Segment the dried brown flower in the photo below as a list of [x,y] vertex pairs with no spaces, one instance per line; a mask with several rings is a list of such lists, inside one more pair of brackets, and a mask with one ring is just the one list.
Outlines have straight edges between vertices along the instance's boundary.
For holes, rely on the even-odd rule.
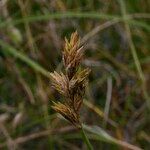
[[65,118],[73,124],[78,127],[80,127],[79,112],[79,110],[83,101],[83,98],[88,76],[90,72],[90,69],[83,69],[79,68],[83,55],[83,50],[82,52],[83,47],[80,47],[80,40],[78,35],[77,32],[73,32],[70,39],[71,40],[65,39],[65,46],[63,52],[63,61],[66,73],[66,74],[61,73],[57,73],[55,70],[53,74],[52,72],[50,75],[52,83],[52,85],[58,92],[64,96],[65,100],[64,104],[59,102],[57,103],[54,102],[52,107],[55,111],[59,113]]

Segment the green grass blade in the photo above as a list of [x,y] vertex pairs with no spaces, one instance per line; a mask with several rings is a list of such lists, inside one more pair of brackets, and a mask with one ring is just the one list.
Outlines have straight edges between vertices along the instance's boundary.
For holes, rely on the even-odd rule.
[[86,134],[81,124],[81,131],[82,137],[87,146],[88,150],[93,150],[93,148],[87,136],[86,135]]
[[147,90],[146,83],[146,79],[142,69],[141,64],[139,60],[135,46],[133,41],[130,27],[128,21],[126,20],[127,16],[127,14],[125,2],[124,0],[118,0],[118,1],[120,5],[122,16],[124,20],[125,30],[126,30],[126,34],[128,41],[131,52],[133,59],[134,60],[138,75],[139,75],[139,78],[141,82],[143,93],[145,100],[146,100],[148,109],[150,109],[150,97]]
[[[29,23],[41,21],[44,21],[52,19],[60,19],[67,18],[71,19],[73,18],[77,18],[82,19],[80,18],[97,19],[103,19],[107,20],[116,19],[120,21],[124,21],[124,20],[121,16],[115,15],[105,14],[101,13],[101,14],[97,12],[65,12],[63,13],[58,12],[54,13],[50,13],[42,15],[41,14],[37,15],[30,16],[22,18],[10,20],[2,21],[2,19],[0,19],[0,28],[3,28],[10,24],[13,25],[17,25],[23,23],[27,21]],[[131,15],[127,15],[125,19],[129,22],[128,23],[134,26],[136,26],[144,28],[149,31],[150,31],[150,26],[145,23],[141,21],[137,21],[132,19],[133,18],[129,16]]]
[[10,23],[14,25],[22,23],[25,21],[31,22],[42,21],[52,19],[56,19],[71,18],[83,18],[98,19],[111,19],[118,18],[118,16],[116,15],[102,14],[95,12],[67,12],[63,13],[57,12],[59,13],[52,13],[41,15],[37,15],[25,17],[20,19],[15,19],[17,20],[13,19],[12,21],[8,21],[2,22],[1,20],[0,27],[0,28],[4,27],[8,24],[10,24]]
[[84,124],[83,126],[84,130],[85,130],[95,135],[96,135],[97,139],[97,140],[113,144],[128,148],[128,149],[135,150],[140,150],[142,149],[138,147],[130,144],[126,142],[118,140],[111,136],[105,131],[101,128],[97,126],[88,126]]
[[49,72],[47,71],[36,62],[35,62],[29,58],[23,53],[20,52],[5,42],[1,40],[0,39],[0,44],[2,47],[2,51],[6,52],[15,57],[18,58],[27,64],[31,67],[38,72],[39,72],[45,76],[49,78]]

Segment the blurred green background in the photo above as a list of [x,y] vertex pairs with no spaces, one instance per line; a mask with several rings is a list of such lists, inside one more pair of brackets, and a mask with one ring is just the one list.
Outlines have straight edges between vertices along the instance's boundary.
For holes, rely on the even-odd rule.
[[[100,127],[104,132],[97,131],[101,138],[95,138],[93,133],[87,132],[95,150],[120,149],[129,149],[125,146],[130,143],[145,150],[150,150],[150,89],[150,7],[150,0],[55,0],[1,0],[0,3],[0,149],[39,150],[45,149],[64,150],[75,150],[86,149],[79,132],[69,123],[51,109],[52,101],[64,100],[51,86],[49,78],[49,72],[64,70],[61,59],[61,54],[64,44],[64,37],[69,37],[71,33],[77,30],[81,38],[81,42],[84,46],[85,52],[84,59],[82,65],[90,68],[92,71],[89,78],[89,83],[86,92],[83,106],[81,112],[81,120],[88,125],[94,125]],[[123,148],[119,142],[111,144],[108,136],[104,137],[106,132],[119,141],[126,142]]]

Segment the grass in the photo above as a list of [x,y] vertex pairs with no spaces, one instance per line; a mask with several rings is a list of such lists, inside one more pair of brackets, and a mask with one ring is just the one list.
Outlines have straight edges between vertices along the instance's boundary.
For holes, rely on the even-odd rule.
[[[85,149],[84,144],[81,140],[82,136],[74,127],[57,114],[51,108],[51,101],[62,101],[62,97],[51,88],[50,83],[50,72],[63,70],[61,59],[61,50],[63,47],[64,36],[69,37],[72,32],[77,30],[82,38],[82,41],[85,45],[85,60],[82,62],[83,66],[89,67],[92,71],[89,78],[89,85],[85,93],[84,105],[80,113],[82,117],[84,131],[89,139],[94,149],[115,149],[124,147],[130,149],[149,149],[150,144],[149,135],[150,137],[149,118],[149,76],[150,50],[149,38],[150,26],[149,1],[145,0],[133,1],[118,0],[110,1],[105,0],[95,1],[84,0],[76,2],[60,0],[54,2],[42,1],[25,1],[20,0],[16,1],[0,2],[0,129],[2,132],[0,139],[0,149],[8,149],[13,146],[18,148],[29,149],[65,149],[72,147],[75,149]],[[16,117],[22,111],[24,115],[20,118]],[[111,89],[108,82],[111,77]],[[12,127],[14,122],[16,122],[16,127]],[[109,103],[108,98],[107,94],[109,94]]]
[[[51,19],[57,19],[72,18],[76,18],[83,19],[81,18],[97,19],[101,19],[108,20],[113,19],[117,20],[121,22],[124,21],[124,18],[120,17],[122,16],[116,15],[102,14],[95,12],[69,12],[61,13],[57,12],[59,13],[48,14],[40,15],[25,17],[21,19],[17,19],[11,20],[2,21],[0,24],[0,28],[4,28],[6,26],[10,24],[15,25],[21,24],[25,22],[31,23],[34,22],[45,21]],[[140,27],[144,28],[149,31],[150,31],[150,26],[144,22],[138,21],[132,19],[132,16],[134,16],[134,14],[132,15],[127,15],[125,18],[125,20],[129,22],[129,24]],[[149,17],[145,17],[148,18],[149,20]],[[143,18],[143,16],[140,17]]]
[[145,84],[146,80],[144,74],[142,70],[140,62],[137,54],[136,49],[133,42],[131,32],[130,27],[126,19],[126,8],[124,0],[119,0],[120,5],[122,14],[123,16],[124,21],[125,25],[125,28],[127,33],[127,37],[131,51],[135,64],[137,71],[139,75],[139,77],[141,81],[142,86],[143,94],[147,102],[147,107],[150,108],[150,98],[147,91],[146,82]]

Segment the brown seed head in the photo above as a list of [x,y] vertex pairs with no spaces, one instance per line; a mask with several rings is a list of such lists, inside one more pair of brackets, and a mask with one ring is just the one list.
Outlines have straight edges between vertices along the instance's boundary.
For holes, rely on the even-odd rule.
[[66,119],[76,126],[80,125],[79,124],[79,117],[74,111],[74,110],[63,104],[59,102],[57,103],[53,102],[53,106],[52,107],[55,111],[59,113]]
[[63,53],[63,61],[66,72],[66,74],[60,73],[60,74],[56,72],[50,74],[52,85],[59,93],[65,96],[65,100],[64,104],[59,102],[57,103],[53,103],[53,104],[52,108],[57,112],[59,113],[65,118],[73,124],[78,127],[80,127],[79,115],[79,111],[81,107],[82,101],[83,103],[83,98],[87,81],[87,78],[90,72],[90,69],[83,69],[85,70],[79,69],[79,67],[83,54],[82,47],[79,47],[80,43],[80,40],[78,35],[77,32],[73,32],[75,33],[72,33],[70,40],[65,39],[65,47]]
[[65,38],[65,45],[63,53],[63,61],[66,71],[66,72],[68,75],[68,76],[70,80],[78,67],[81,61],[83,54],[82,50],[83,48],[84,47],[79,47],[80,43],[80,40],[78,35],[77,32],[73,32],[75,33],[72,33],[70,40],[69,42],[69,40]]

